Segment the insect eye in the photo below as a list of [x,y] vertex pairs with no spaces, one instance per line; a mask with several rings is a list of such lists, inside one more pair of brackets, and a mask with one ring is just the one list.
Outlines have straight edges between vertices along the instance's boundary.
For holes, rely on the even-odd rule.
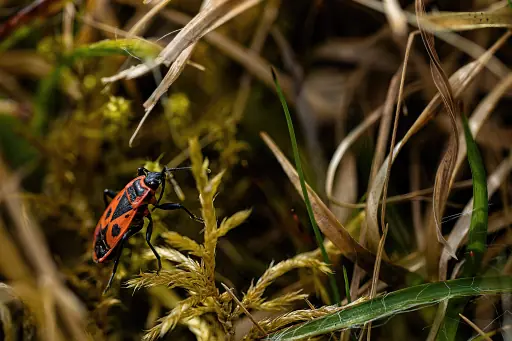
[[143,167],[139,167],[138,170],[138,174],[139,176],[143,175],[147,175],[147,171],[148,173],[147,169],[146,169]]

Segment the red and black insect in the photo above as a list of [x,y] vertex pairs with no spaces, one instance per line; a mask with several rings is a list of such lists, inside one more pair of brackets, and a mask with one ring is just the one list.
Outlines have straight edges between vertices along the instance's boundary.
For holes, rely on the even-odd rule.
[[[143,228],[145,216],[149,221],[146,231],[146,242],[156,257],[158,264],[158,274],[161,269],[161,261],[159,255],[151,243],[151,238],[153,227],[152,217],[148,208],[149,204],[154,205],[153,209],[172,210],[183,209],[192,219],[202,222],[202,219],[197,217],[181,204],[177,203],[169,203],[159,204],[165,189],[166,175],[170,172],[189,168],[165,168],[160,172],[151,172],[141,166],[138,170],[138,176],[127,184],[124,189],[117,193],[108,189],[104,189],[104,199],[106,208],[95,229],[93,244],[93,260],[97,263],[102,263],[114,259],[114,267],[105,292],[110,288],[117,269],[118,263],[126,240]],[[156,200],[156,191],[162,186],[160,197]],[[112,198],[112,202],[108,203],[107,197]]]

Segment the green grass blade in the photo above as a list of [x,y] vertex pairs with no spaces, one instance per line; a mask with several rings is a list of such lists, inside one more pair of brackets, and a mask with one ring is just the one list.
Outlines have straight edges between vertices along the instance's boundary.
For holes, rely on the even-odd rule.
[[464,265],[463,276],[467,277],[475,275],[479,270],[484,253],[486,249],[486,244],[488,224],[488,197],[486,173],[481,156],[475,141],[472,136],[466,117],[462,115],[463,124],[467,149],[467,155],[471,170],[473,183],[473,209],[471,217],[471,222],[469,230],[469,239],[466,251],[466,262]]
[[[465,262],[463,270],[463,277],[469,277],[477,274],[486,248],[486,243],[488,223],[488,198],[486,173],[481,156],[468,124],[467,118],[462,114],[462,119],[467,149],[467,157],[469,162],[472,175],[473,185],[473,208],[469,230],[469,239],[466,251]],[[437,341],[450,341],[455,340],[460,319],[459,315],[463,310],[467,302],[466,298],[450,300],[446,311],[446,315],[440,328],[443,332],[438,332]]]
[[83,58],[100,57],[119,55],[131,56],[136,58],[145,59],[155,59],[162,49],[159,45],[144,40],[133,38],[127,38],[129,39],[105,40],[75,48],[68,57],[72,60]]
[[343,266],[343,271],[345,288],[345,292],[346,298],[348,303],[351,303],[350,288],[350,281],[349,283],[347,272],[345,266]]
[[[309,217],[312,225],[317,243],[320,249],[325,263],[330,264],[329,258],[325,249],[322,235],[317,225],[307,190],[303,171],[293,125],[290,113],[283,93],[282,92],[277,76],[273,68],[271,70],[277,93],[281,102],[285,114],[291,142],[296,166],[297,172],[299,177],[304,199]],[[331,301],[340,303],[340,296],[337,283],[333,275],[329,275],[329,279],[332,291]]]
[[507,275],[502,277],[472,278],[466,278],[419,285],[400,290],[366,301],[355,303],[338,312],[297,326],[293,326],[270,335],[265,339],[283,341],[298,340],[328,333],[361,326],[365,323],[389,317],[401,313],[435,304],[441,301],[454,298],[506,293],[512,292],[512,277]]

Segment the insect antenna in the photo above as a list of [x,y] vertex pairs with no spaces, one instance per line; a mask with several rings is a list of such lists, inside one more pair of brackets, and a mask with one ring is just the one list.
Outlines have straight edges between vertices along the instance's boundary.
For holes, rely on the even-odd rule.
[[182,167],[170,168],[164,167],[163,173],[164,171],[170,173],[175,171],[184,170],[190,170],[193,168],[189,166],[187,167]]

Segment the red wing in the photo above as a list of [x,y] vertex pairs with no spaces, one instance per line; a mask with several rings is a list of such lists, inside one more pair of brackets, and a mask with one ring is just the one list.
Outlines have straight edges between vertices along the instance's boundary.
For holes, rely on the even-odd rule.
[[145,176],[139,176],[131,181],[114,197],[101,217],[95,230],[93,245],[93,260],[96,262],[102,262],[106,260],[123,236],[128,230],[136,214],[137,210],[143,202],[151,190],[145,184],[143,180]]
[[107,232],[106,236],[108,244],[114,246],[118,244],[118,243],[129,228],[137,211],[136,209],[132,209],[120,217],[114,219],[109,223]]
[[102,262],[106,260],[119,241],[129,228],[137,210],[137,209],[131,206],[127,199],[125,190],[121,190],[110,203],[104,212],[95,229],[93,244],[93,260],[96,262]]

